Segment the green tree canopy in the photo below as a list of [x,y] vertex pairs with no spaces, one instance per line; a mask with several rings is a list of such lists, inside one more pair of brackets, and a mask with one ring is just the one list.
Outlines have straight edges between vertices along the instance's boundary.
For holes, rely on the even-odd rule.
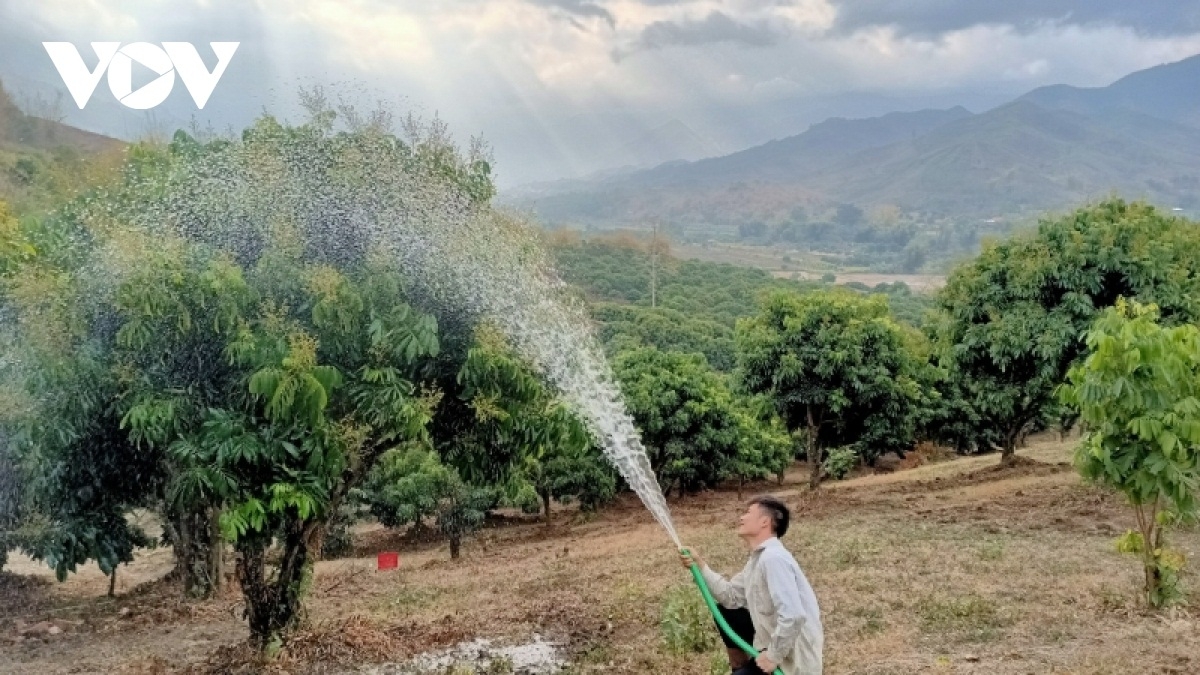
[[1147,204],[1110,200],[1040,222],[1036,232],[986,247],[977,259],[954,270],[938,299],[942,317],[935,330],[942,364],[969,409],[970,433],[981,446],[998,441],[1004,460],[1010,459],[1024,434],[1049,424],[1060,415],[1053,392],[1085,350],[1084,337],[1096,314],[1122,297],[1157,304],[1167,325],[1193,321],[1200,317],[1200,231],[1192,223],[1163,214]]
[[[645,347],[622,353],[615,359],[614,370],[660,483],[668,494],[673,490],[685,493],[713,486],[732,476],[753,477],[779,470],[781,445],[744,401],[739,401],[730,390],[723,376],[711,369],[702,355],[666,351]],[[745,443],[755,443],[754,451],[740,452]],[[784,456],[790,455],[790,444],[784,443]]]
[[449,541],[451,558],[459,558],[463,538],[476,530],[483,524],[486,512],[496,504],[495,490],[464,483],[456,470],[443,464],[431,449],[409,446],[388,451],[373,470],[359,493],[361,501],[366,504],[383,525],[395,528],[407,525],[422,525],[426,519],[433,520],[436,528]]
[[[130,558],[133,547],[147,543],[124,519],[131,507],[164,505],[169,525],[214,525],[241,553],[238,570],[254,643],[266,648],[277,643],[293,624],[327,519],[385,450],[424,439],[439,392],[427,387],[440,346],[437,321],[414,300],[400,260],[350,205],[375,205],[385,166],[393,200],[432,190],[459,208],[483,209],[492,193],[488,166],[478,153],[458,153],[438,126],[399,138],[377,123],[348,120],[346,131],[333,128],[333,112],[317,105],[309,122],[293,127],[264,116],[240,136],[200,141],[180,131],[169,146],[133,146],[119,183],[85,195],[22,233],[35,254],[5,278],[2,310],[11,312],[22,370],[13,380],[34,404],[18,421],[22,465],[32,467],[33,503],[43,524],[30,546],[62,574],[91,558],[107,569]],[[282,547],[282,562],[267,567],[264,553],[273,540]],[[18,259],[5,237],[5,265]]]
[[502,334],[486,323],[475,329],[473,339],[461,361],[451,360],[447,364],[459,363],[454,381],[444,384],[446,395],[435,415],[432,432],[441,457],[473,485],[502,485],[509,501],[525,507],[539,499],[548,518],[551,499],[580,498],[589,508],[610,499],[615,489],[615,478],[604,462],[582,420],[535,371],[532,365],[516,354]]
[[610,354],[614,355],[623,349],[622,345],[636,344],[655,347],[661,350],[689,353],[702,353],[713,368],[726,372],[732,370],[734,363],[733,331],[731,326],[711,319],[696,318],[675,310],[666,308],[651,308],[611,303],[598,303],[593,308],[592,314],[599,323],[599,337],[606,345]]
[[815,488],[820,483],[820,468],[827,448],[853,444],[860,455],[869,460],[889,450],[903,454],[913,444],[927,394],[921,390],[919,357],[912,352],[911,337],[888,317],[886,301],[880,297],[865,298],[851,292],[829,291],[804,295],[782,292],[767,297],[758,316],[740,321],[737,328],[738,367],[744,389],[770,398],[790,431],[804,431],[812,474],[811,483]]

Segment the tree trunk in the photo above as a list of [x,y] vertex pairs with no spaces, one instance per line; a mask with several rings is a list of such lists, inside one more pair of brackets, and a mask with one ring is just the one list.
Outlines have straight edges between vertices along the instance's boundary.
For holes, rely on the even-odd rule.
[[1016,460],[1015,452],[1018,438],[1019,428],[1016,428],[1005,435],[1005,443],[1002,449],[1001,460],[1001,466],[1007,466],[1014,464]]
[[1159,504],[1157,500],[1147,511],[1145,504],[1135,507],[1140,532],[1142,536],[1142,553],[1144,565],[1146,602],[1148,607],[1155,608],[1159,607],[1162,594],[1163,577],[1159,559],[1156,553],[1163,545],[1162,538],[1163,527],[1157,523]]
[[1161,570],[1149,539],[1143,535],[1143,549],[1142,553],[1144,565],[1145,584],[1144,588],[1147,606],[1153,608],[1157,606],[1156,598],[1161,597],[1160,590],[1162,579]]
[[543,509],[544,522],[549,523],[551,520],[551,494],[547,491],[543,491],[541,494]]
[[258,539],[248,540],[237,548],[242,555],[237,565],[237,575],[242,587],[245,601],[245,613],[250,629],[250,644],[268,657],[273,656],[282,645],[288,634],[299,622],[304,594],[312,573],[314,545],[319,543],[324,521],[294,521],[288,525],[282,543],[283,547],[282,556],[277,573],[273,579],[268,580],[265,569],[265,553],[269,540]]
[[820,449],[815,447],[810,449],[809,458],[810,466],[809,488],[813,490],[819,489],[822,478],[822,467],[820,453]]
[[449,537],[451,559],[459,559],[460,555],[461,539],[461,535],[455,534]]
[[180,534],[177,529],[178,523],[174,521],[168,511],[164,509],[160,513],[163,531],[162,539],[172,547],[174,566],[172,570],[165,578],[173,581],[182,579],[184,570],[183,559],[179,554],[177,550]]
[[[283,540],[283,555],[275,578],[268,581],[265,570],[265,551],[272,541],[269,537],[264,539],[250,538],[238,543],[239,556],[235,571],[243,591],[246,617],[250,626],[250,644],[268,656],[273,656],[300,619],[303,597],[311,580],[313,566],[320,549],[329,519],[293,520],[288,523]],[[350,488],[358,483],[388,446],[379,441],[367,448],[358,462],[347,466],[326,507],[326,514],[334,514]]]
[[814,491],[820,487],[822,476],[823,449],[819,446],[818,439],[819,428],[814,419],[811,408],[807,412],[807,423],[806,456],[810,466],[809,486]]
[[117,571],[117,566],[114,566],[109,576],[110,577],[107,597],[111,598],[115,597],[115,587]]
[[192,557],[190,553],[193,549],[192,536],[189,519],[185,516],[179,516],[175,523],[174,530],[173,551],[176,563],[176,569],[182,582],[185,595],[191,596],[191,576],[190,572]]
[[235,568],[245,601],[244,615],[250,627],[250,644],[261,651],[271,639],[273,593],[265,578],[265,551],[262,545],[237,546],[240,555]]
[[190,511],[176,516],[174,525],[175,539],[173,543],[176,560],[176,571],[180,573],[184,592],[188,597],[203,598],[211,597],[221,585],[224,546],[219,527],[219,510],[211,507],[195,511]]
[[1157,562],[1154,558],[1152,551],[1147,550],[1144,554],[1145,592],[1147,607],[1155,608],[1159,604],[1155,599],[1161,597],[1162,574]]
[[746,480],[744,475],[739,475],[737,494],[739,502],[743,499],[744,488]]
[[213,594],[222,587],[224,578],[224,554],[225,548],[224,541],[220,528],[220,510],[215,508],[210,510],[209,519],[208,565],[209,579],[211,580],[209,594]]

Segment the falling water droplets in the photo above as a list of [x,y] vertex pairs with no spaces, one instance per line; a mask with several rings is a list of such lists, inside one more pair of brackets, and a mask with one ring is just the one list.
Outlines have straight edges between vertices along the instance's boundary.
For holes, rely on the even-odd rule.
[[[189,239],[226,251],[243,264],[254,262],[272,234],[287,226],[299,233],[304,258],[341,266],[368,255],[385,255],[404,273],[414,297],[442,308],[446,314],[489,319],[505,331],[518,351],[533,363],[579,413],[610,460],[678,546],[679,541],[660,487],[584,309],[553,272],[539,243],[535,227],[520,216],[472,201],[465,191],[428,169],[429,163],[412,161],[409,149],[435,154],[450,148],[444,125],[407,118],[401,123],[405,144],[397,144],[388,127],[391,115],[356,116],[343,107],[341,119],[350,121],[352,134],[339,133],[331,124],[332,114],[322,100],[309,101],[314,122],[294,130],[265,119],[244,136],[220,139],[223,149],[210,149],[181,163],[168,174],[149,172],[136,191],[141,197],[132,201],[101,195],[85,205],[85,219],[113,219],[152,231],[168,228]],[[97,297],[113,293],[135,264],[122,258],[119,245],[97,249],[91,263],[97,283],[91,293]],[[453,165],[461,168],[484,157],[476,144]]]

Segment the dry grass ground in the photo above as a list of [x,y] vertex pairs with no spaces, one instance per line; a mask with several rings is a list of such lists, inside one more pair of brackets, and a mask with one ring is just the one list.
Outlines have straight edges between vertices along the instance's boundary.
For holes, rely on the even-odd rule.
[[[1131,523],[1120,499],[1081,484],[1068,465],[1069,444],[1041,438],[1021,454],[1028,460],[1001,471],[994,456],[956,460],[834,484],[815,497],[802,488],[802,466],[778,490],[795,509],[795,525],[785,540],[805,569],[823,606],[827,673],[909,674],[914,673],[1117,673],[1200,673],[1200,616],[1184,609],[1152,614],[1141,609],[1137,560],[1115,552],[1114,537]],[[319,563],[306,631],[273,670],[281,672],[350,672],[351,664],[386,661],[476,636],[522,640],[537,632],[567,644],[575,673],[709,673],[720,650],[672,655],[664,646],[660,622],[667,597],[691,597],[690,578],[678,566],[670,542],[636,500],[626,500],[593,518],[564,513],[552,526],[517,521],[488,530],[466,547],[464,561],[451,562],[443,546],[403,546],[400,571],[375,572],[373,552],[398,547],[397,539],[381,529],[360,533],[356,558]],[[205,603],[182,603],[159,584],[128,592],[120,583],[116,601],[105,600],[105,578],[87,571],[59,585],[1,582],[9,587],[8,603],[0,607],[0,671],[26,673],[227,672],[244,635],[235,592]],[[740,506],[736,494],[716,491],[671,504],[684,541],[704,553],[714,566],[732,572],[745,556],[730,529]],[[64,633],[42,640],[6,641],[21,623],[56,618]],[[169,557],[157,550],[139,558],[125,578],[152,578],[169,567]],[[1200,550],[1200,534],[1177,532],[1175,542],[1193,559]]]

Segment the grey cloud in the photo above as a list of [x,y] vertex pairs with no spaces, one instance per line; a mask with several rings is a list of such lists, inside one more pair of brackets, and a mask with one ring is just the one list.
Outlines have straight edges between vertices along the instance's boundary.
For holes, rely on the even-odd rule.
[[1028,32],[1046,24],[1071,25],[1094,27],[1107,25],[1128,26],[1143,35],[1189,35],[1200,31],[1200,4],[1192,0],[1004,0],[1000,1],[934,0],[833,0],[838,12],[834,31],[844,33],[875,26],[893,26],[902,34],[928,37],[978,25],[1009,25],[1022,32]]
[[[615,17],[608,10],[597,4],[588,0],[526,0],[536,5],[556,8],[576,17],[600,18],[606,21],[610,27],[615,27]],[[578,22],[573,21],[574,25],[579,26]]]
[[628,50],[615,52],[614,57],[618,59],[633,52],[660,49],[672,46],[691,46],[715,43],[733,43],[755,47],[767,47],[778,43],[783,36],[780,32],[765,23],[751,24],[738,22],[726,14],[719,11],[714,11],[702,20],[679,21],[657,21],[646,26]]

